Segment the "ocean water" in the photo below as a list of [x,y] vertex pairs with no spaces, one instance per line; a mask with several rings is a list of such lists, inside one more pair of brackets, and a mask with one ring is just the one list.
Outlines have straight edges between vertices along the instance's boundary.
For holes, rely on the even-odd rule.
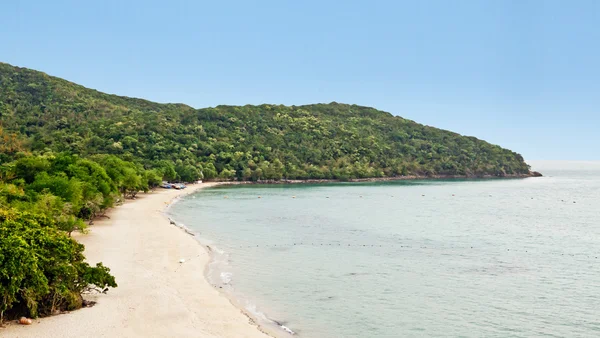
[[239,304],[268,326],[267,317],[278,323],[270,322],[281,336],[290,336],[278,325],[283,325],[303,337],[600,337],[600,162],[533,162],[533,169],[542,171],[547,177],[538,178],[498,180],[403,181],[380,183],[341,183],[337,184],[225,186],[204,190],[183,199],[170,210],[172,217],[195,231],[202,242],[211,246],[215,256],[208,270],[209,281],[235,298]]

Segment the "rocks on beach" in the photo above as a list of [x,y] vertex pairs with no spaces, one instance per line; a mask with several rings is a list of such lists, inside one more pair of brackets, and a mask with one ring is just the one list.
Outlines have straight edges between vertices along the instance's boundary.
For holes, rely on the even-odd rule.
[[32,323],[32,319],[27,318],[25,317],[21,317],[18,321],[19,324],[24,325],[31,325]]

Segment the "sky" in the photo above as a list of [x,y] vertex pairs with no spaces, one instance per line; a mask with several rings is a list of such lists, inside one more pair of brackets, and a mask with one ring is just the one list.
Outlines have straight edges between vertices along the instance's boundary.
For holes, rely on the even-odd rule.
[[0,61],[45,72],[105,92],[157,101],[183,103],[199,108],[223,104],[236,105],[269,103],[295,105],[334,101],[369,106],[425,124],[477,137],[521,153],[528,160],[600,160],[600,1],[510,0],[405,1],[399,0],[342,1],[314,0],[197,1],[111,0],[100,1],[30,0],[26,1],[5,1],[0,7]]

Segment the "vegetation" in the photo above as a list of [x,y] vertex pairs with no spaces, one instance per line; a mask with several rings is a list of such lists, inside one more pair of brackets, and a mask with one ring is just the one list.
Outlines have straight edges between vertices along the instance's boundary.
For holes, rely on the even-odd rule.
[[117,287],[114,277],[110,275],[109,270],[100,263],[93,267],[84,262],[83,246],[57,229],[52,219],[41,214],[1,209],[0,217],[0,323],[7,313],[10,318],[26,314],[33,317],[52,314],[58,311],[78,309],[82,306],[81,292],[91,285]]
[[[46,315],[63,310],[71,310],[82,306],[81,292],[94,285],[103,288],[107,286],[117,287],[114,278],[102,264],[92,267],[84,262],[83,247],[69,236],[74,230],[85,230],[85,220],[91,220],[116,203],[120,198],[119,191],[127,191],[126,182],[112,179],[107,172],[127,171],[135,165],[123,161],[111,155],[99,157],[98,162],[63,153],[54,155],[23,155],[14,161],[0,166],[0,321],[7,314],[11,317],[23,315],[31,316]],[[145,189],[149,186],[146,171],[132,169],[137,184],[136,189]]]
[[371,108],[334,103],[299,106],[265,105],[257,106],[219,106],[214,108],[196,109],[180,104],[163,104],[101,93],[39,72],[0,63],[0,120],[9,138],[14,139],[9,147],[13,154],[26,144],[26,149],[35,153],[66,152],[86,157],[98,154],[114,155],[148,169],[155,169],[166,178],[193,181],[199,178],[228,180],[301,179],[343,179],[408,175],[431,176],[435,175],[492,176],[528,174],[530,169],[519,154],[474,138],[426,126]]

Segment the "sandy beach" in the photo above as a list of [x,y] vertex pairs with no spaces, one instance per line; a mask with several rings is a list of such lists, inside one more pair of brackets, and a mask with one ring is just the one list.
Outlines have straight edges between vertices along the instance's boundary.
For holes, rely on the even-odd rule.
[[[5,337],[204,337],[268,337],[223,295],[211,286],[204,278],[205,267],[209,260],[209,254],[194,238],[175,226],[171,225],[162,212],[173,199],[200,189],[214,185],[210,183],[192,185],[186,190],[160,190],[147,194],[140,194],[136,200],[126,202],[109,213],[110,219],[104,218],[96,221],[90,228],[89,234],[76,236],[78,240],[86,246],[85,254],[90,265],[100,261],[110,268],[120,287],[109,290],[107,294],[85,296],[86,299],[98,301],[95,306],[56,316],[35,320],[30,327],[12,324],[0,329],[0,336]],[[183,258],[187,261],[182,264],[178,262]]]

